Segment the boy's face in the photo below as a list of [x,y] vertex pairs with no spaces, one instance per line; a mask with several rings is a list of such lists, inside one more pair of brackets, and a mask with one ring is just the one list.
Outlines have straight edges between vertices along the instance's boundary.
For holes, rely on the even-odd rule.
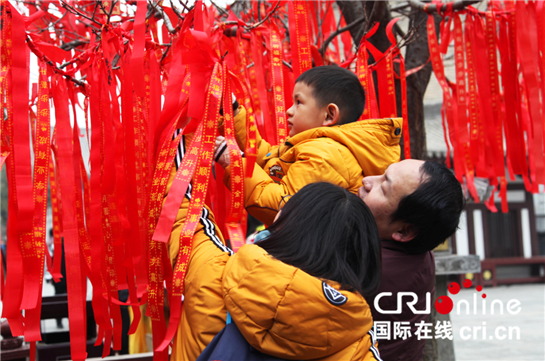
[[327,117],[327,106],[319,107],[316,100],[312,94],[313,88],[301,82],[295,83],[293,94],[293,104],[287,111],[288,118],[289,136],[291,137],[304,131],[315,128],[327,125],[325,124]]

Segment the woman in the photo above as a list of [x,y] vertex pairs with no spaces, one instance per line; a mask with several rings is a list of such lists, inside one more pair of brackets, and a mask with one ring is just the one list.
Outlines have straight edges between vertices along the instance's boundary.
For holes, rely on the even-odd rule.
[[[189,286],[186,293],[185,314],[191,315],[187,330],[194,324],[201,329],[203,323],[207,324],[205,337],[191,333],[178,335],[173,359],[188,360],[202,349],[203,343],[191,341],[199,339],[209,343],[211,333],[218,333],[224,325],[227,311],[246,340],[258,351],[283,359],[314,360],[371,360],[378,357],[372,332],[372,316],[366,301],[362,295],[370,294],[378,286],[380,279],[380,247],[377,228],[371,213],[365,204],[358,197],[339,187],[326,183],[314,183],[303,188],[288,201],[272,226],[267,230],[269,237],[255,244],[243,246],[235,256],[221,258],[226,261],[219,279],[210,279],[210,272],[200,272],[202,279],[197,276],[190,282],[200,287]],[[209,315],[203,307],[193,307],[194,301],[203,305],[208,301],[216,303],[218,297],[223,298],[225,313]],[[214,266],[221,267],[216,256]],[[215,285],[214,293],[209,285]]]

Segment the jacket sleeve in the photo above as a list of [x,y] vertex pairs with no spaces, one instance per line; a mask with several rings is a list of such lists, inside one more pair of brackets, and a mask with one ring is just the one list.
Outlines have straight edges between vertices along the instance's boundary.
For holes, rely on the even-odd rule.
[[378,347],[378,342],[375,337],[373,327],[368,332],[360,341],[357,345],[355,352],[351,355],[350,361],[382,361]]
[[[255,166],[252,178],[244,178],[245,206],[250,214],[267,225],[272,223],[278,211],[280,202],[288,196],[293,195],[307,184],[324,181],[334,184],[347,189],[349,185],[344,169],[342,156],[336,148],[324,142],[324,148],[317,154],[315,146],[302,146],[289,170],[279,183],[274,182],[261,167]],[[225,184],[230,188],[230,171],[227,167],[224,180]]]
[[[235,133],[235,137],[238,145],[241,150],[245,152],[246,140],[246,115],[247,113],[245,107],[241,105],[239,107],[239,113],[234,117]],[[274,147],[262,138],[257,128],[256,131],[256,143],[258,154],[257,153],[256,163],[262,167],[264,166],[264,158]],[[224,121],[223,116],[219,122],[219,133],[224,136]]]

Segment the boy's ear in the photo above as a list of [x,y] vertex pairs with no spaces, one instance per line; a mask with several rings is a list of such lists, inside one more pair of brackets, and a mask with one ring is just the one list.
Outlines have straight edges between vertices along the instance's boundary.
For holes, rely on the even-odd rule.
[[339,123],[340,117],[340,112],[339,107],[335,104],[333,103],[329,103],[331,104],[328,104],[325,110],[326,110],[326,115],[325,119],[322,124],[322,126],[329,126],[334,125]]

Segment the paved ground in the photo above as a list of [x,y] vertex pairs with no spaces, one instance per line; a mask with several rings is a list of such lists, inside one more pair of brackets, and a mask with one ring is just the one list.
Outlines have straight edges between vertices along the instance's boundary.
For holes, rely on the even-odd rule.
[[[474,288],[460,291],[457,295],[451,295],[454,305],[454,309],[450,314],[453,327],[455,356],[457,361],[467,361],[472,360],[485,361],[514,360],[545,360],[545,285],[541,284],[505,286],[493,288],[484,288],[481,292],[477,292]],[[511,301],[511,312],[521,309],[515,316],[507,311],[508,302],[513,299],[520,301],[520,306],[516,307],[516,301]],[[457,310],[457,305],[460,300],[467,300],[470,306],[468,316],[465,304],[461,304],[459,314]],[[483,303],[482,293],[486,293],[485,314],[482,309]],[[499,303],[503,303],[503,315],[500,311]],[[494,314],[491,314],[491,303],[494,303]],[[517,338],[517,327],[521,336]],[[484,340],[482,331],[483,327],[485,331]],[[473,300],[477,300],[475,309]]]

